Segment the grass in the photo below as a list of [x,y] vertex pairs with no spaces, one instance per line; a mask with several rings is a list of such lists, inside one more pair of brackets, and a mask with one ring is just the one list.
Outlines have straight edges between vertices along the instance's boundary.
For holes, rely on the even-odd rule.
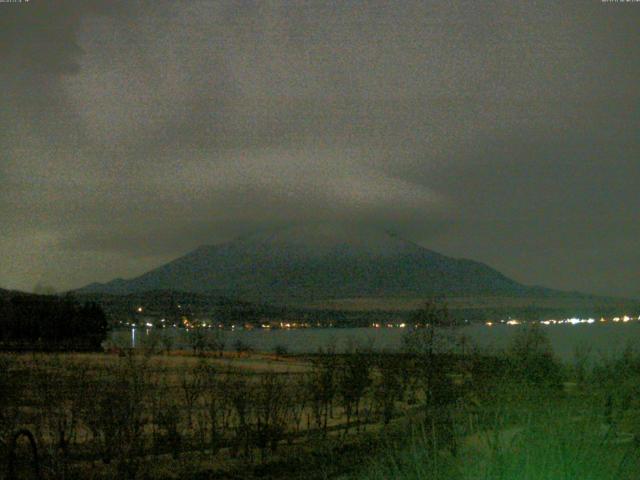
[[540,394],[538,407],[526,399],[496,413],[489,428],[464,429],[458,437],[459,444],[455,454],[437,441],[428,425],[422,425],[409,431],[404,441],[389,446],[383,458],[372,462],[359,473],[343,478],[343,480],[385,480],[390,479],[427,480],[630,480],[640,478],[640,449],[630,433],[605,424],[596,405],[584,405],[574,397],[546,400]]

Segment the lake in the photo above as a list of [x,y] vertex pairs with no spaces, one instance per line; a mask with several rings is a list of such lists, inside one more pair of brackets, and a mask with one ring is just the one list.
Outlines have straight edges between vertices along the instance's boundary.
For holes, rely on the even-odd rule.
[[[258,351],[274,351],[276,346],[283,346],[291,353],[314,353],[320,348],[334,346],[338,352],[347,350],[350,345],[370,346],[378,350],[398,350],[402,344],[402,338],[409,330],[398,328],[310,328],[306,329],[278,329],[224,330],[223,335],[227,350],[232,350],[234,343],[238,340]],[[618,323],[540,326],[548,336],[557,356],[564,361],[572,361],[576,348],[589,346],[593,357],[618,355],[629,345],[635,347],[640,344],[640,322],[635,321],[627,323]],[[490,348],[503,348],[509,344],[513,336],[523,326],[510,326],[500,324],[490,327],[483,325],[472,325],[459,328],[456,334],[466,336],[470,342],[483,349]],[[111,333],[111,337],[117,344],[137,347],[144,344],[150,330],[139,328],[131,330],[119,330]],[[163,331],[175,336],[175,346],[188,348],[187,332],[175,329],[167,329]]]

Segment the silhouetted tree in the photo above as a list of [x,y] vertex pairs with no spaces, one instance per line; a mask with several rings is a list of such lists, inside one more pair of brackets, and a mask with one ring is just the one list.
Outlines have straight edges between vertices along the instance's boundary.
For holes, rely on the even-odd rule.
[[516,380],[535,385],[551,385],[561,387],[561,367],[554,357],[552,346],[547,336],[538,324],[528,324],[518,329],[507,351],[507,357],[510,363],[510,371]]
[[0,299],[0,347],[5,349],[58,350],[64,349],[77,350],[100,350],[107,333],[107,319],[101,307],[95,303],[79,304],[72,296],[68,295],[62,297],[22,294],[17,293]]

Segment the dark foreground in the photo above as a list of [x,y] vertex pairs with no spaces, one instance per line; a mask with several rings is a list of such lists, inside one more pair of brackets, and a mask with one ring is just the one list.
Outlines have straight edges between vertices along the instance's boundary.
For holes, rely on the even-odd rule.
[[437,340],[426,331],[417,333],[403,353],[382,353],[355,348],[347,354],[327,352],[306,356],[239,354],[211,355],[161,354],[151,351],[123,352],[119,355],[95,354],[38,354],[2,355],[0,374],[1,478],[115,478],[204,479],[301,478],[558,479],[635,479],[640,477],[640,356],[630,351],[612,360],[593,359],[587,350],[577,351],[573,365],[556,363],[543,334],[538,329],[523,329],[506,351],[480,354],[472,351],[436,355],[431,348]]

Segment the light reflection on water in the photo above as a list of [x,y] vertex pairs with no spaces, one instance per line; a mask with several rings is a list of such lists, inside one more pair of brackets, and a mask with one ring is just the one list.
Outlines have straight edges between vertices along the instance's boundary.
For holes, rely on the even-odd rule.
[[[336,351],[344,351],[353,345],[369,346],[377,350],[398,350],[402,344],[402,337],[407,333],[406,329],[390,328],[309,328],[307,329],[284,329],[224,330],[223,335],[227,350],[233,350],[234,342],[239,340],[257,351],[272,352],[276,346],[283,346],[291,353],[314,353],[320,348],[335,347]],[[594,358],[619,354],[628,346],[640,345],[640,322],[624,324],[562,325],[543,327],[543,331],[547,334],[557,356],[565,361],[572,361],[576,348],[588,346]],[[482,349],[491,348],[504,349],[521,326],[496,325],[492,327],[481,325],[471,325],[456,329],[457,335],[463,335],[474,344]],[[111,332],[111,339],[119,345],[137,347],[144,345],[144,338],[150,334],[151,330],[147,329],[143,332],[132,329]],[[174,348],[189,348],[188,333],[180,329],[169,328],[162,330],[162,334],[174,335]],[[213,335],[214,330],[207,330]]]

